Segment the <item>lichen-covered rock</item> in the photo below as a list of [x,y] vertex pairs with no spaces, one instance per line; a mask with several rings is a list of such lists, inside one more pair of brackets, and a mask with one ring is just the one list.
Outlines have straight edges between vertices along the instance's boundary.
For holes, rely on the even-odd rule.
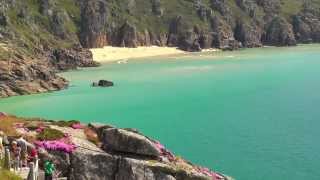
[[154,143],[144,136],[133,132],[121,129],[113,128],[105,129],[103,132],[103,137],[104,149],[107,151],[134,154],[143,156],[158,157],[160,156],[160,153],[158,149],[154,144]]
[[53,11],[52,13],[52,9],[54,2],[55,1],[49,0],[39,0],[39,5],[40,9],[39,10],[41,14],[49,16],[52,15]]
[[60,172],[61,173],[60,176],[64,177],[68,177],[70,173],[70,169],[71,163],[70,158],[70,154],[58,151],[50,151],[49,154],[50,154],[50,158],[55,162],[55,166],[56,170]]
[[279,0],[256,0],[257,4],[263,8],[265,13],[268,15],[272,15],[273,16],[279,13],[281,9],[281,1]]
[[226,21],[222,19],[217,16],[214,16],[211,21],[212,25],[213,33],[213,45],[218,48],[225,50],[232,50],[237,49],[242,46],[241,45],[235,38],[231,27]]
[[101,152],[94,152],[88,151],[82,152],[78,151],[71,155],[71,164],[69,168],[70,172],[68,176],[71,180],[212,180],[212,177],[210,177],[190,169],[189,170],[176,167],[173,163],[172,165],[154,161],[148,160],[136,159],[123,156],[119,156]]
[[72,180],[114,180],[115,174],[115,173],[118,169],[118,165],[117,158],[110,155],[106,153],[102,153],[89,151],[83,152],[78,151],[78,152],[73,153],[71,156],[71,162],[69,178]]
[[276,17],[267,25],[266,33],[264,38],[264,42],[269,45],[284,46],[289,46],[296,45],[296,40],[293,31],[292,25],[287,22],[284,18]]
[[53,33],[57,36],[61,38],[66,38],[68,33],[66,27],[65,29],[65,24],[68,20],[68,16],[62,11],[53,11],[52,16],[50,16],[51,30],[52,28]]
[[261,39],[263,30],[258,27],[257,25],[253,24],[249,25],[243,22],[238,22],[234,32],[235,36],[236,39],[241,42],[244,47],[252,48],[253,47],[260,47],[262,46]]
[[[205,43],[207,43],[205,38],[207,38],[204,34],[204,32],[200,30],[197,26],[192,27],[182,16],[178,16],[172,20],[170,26],[168,41],[168,45],[171,46],[176,46],[181,49],[185,51],[191,51],[189,52],[197,51],[201,51],[201,45],[208,45]],[[202,41],[200,44],[200,37],[202,34]]]
[[161,0],[151,0],[152,6],[152,11],[155,15],[160,16],[164,15],[163,14],[163,9],[161,7]]
[[227,4],[225,0],[211,0],[210,3],[211,1],[211,5],[212,9],[216,10],[222,14],[220,15],[229,15],[231,14],[231,10],[230,9],[227,5]]
[[257,5],[254,0],[236,0],[237,5],[244,11],[252,18],[256,18],[257,10],[258,9]]
[[99,66],[99,63],[93,61],[92,53],[87,49],[84,49],[80,47],[75,46],[74,48],[70,49],[57,49],[53,50],[52,54],[51,63],[58,69],[63,71],[64,70],[76,69],[78,67],[94,67]]
[[153,163],[148,163],[148,161],[139,160],[135,159],[127,158],[120,158],[118,168],[119,166],[119,170],[115,175],[115,180],[176,180],[173,176],[169,174],[165,174],[165,172],[161,172],[162,168],[161,166],[154,166],[150,165]]
[[0,97],[6,97],[18,95],[23,95],[50,91],[59,90],[66,88],[68,84],[66,80],[56,75],[53,69],[51,69],[49,65],[45,62],[32,63],[30,60],[17,59],[13,59],[9,61],[11,62],[5,61],[0,61],[0,73],[1,77],[0,82]]
[[120,28],[118,33],[117,44],[122,47],[129,47],[134,48],[138,46],[138,38],[136,28],[135,26],[131,24],[130,24],[127,20]]
[[292,20],[293,28],[297,41],[304,43],[316,42],[320,42],[320,17],[318,16],[319,12],[309,5],[305,5],[305,9],[300,13],[294,16],[293,16]]
[[105,27],[107,20],[107,10],[105,1],[99,0],[92,0],[88,1],[85,1],[85,2],[82,7],[81,14],[80,37],[80,40],[82,45],[87,48],[102,47],[108,44],[107,39],[107,37]]

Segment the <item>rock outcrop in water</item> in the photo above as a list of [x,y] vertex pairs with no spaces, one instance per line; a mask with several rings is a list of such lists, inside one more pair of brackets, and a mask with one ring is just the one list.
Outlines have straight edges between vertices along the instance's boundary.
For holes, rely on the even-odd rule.
[[300,43],[320,42],[320,2],[295,0],[288,1],[274,0],[212,0],[208,1],[200,0],[185,1],[171,0],[125,0],[121,1],[109,0],[69,0],[65,2],[51,0],[23,1],[1,0],[0,5],[0,56],[1,64],[0,97],[57,90],[67,87],[67,81],[59,77],[55,73],[79,67],[90,67],[99,65],[92,61],[92,55],[88,50],[81,48],[93,48],[108,45],[124,47],[151,46],[174,46],[186,51],[198,51],[209,48],[218,48],[226,50],[233,50],[244,47],[259,47],[264,45],[291,46]]
[[92,85],[94,87],[109,87],[114,86],[114,83],[112,81],[104,80],[100,80],[97,82],[93,82]]

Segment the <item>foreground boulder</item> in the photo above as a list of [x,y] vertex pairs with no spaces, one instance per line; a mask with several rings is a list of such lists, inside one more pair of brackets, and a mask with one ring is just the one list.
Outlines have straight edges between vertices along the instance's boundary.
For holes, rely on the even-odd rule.
[[69,177],[72,180],[110,180],[114,179],[114,174],[117,170],[117,159],[111,155],[101,152],[102,153],[89,151],[87,152],[80,152],[80,151],[72,154],[71,159],[71,165]]
[[[89,152],[80,151],[72,154],[71,159],[71,169],[69,178],[72,180],[212,180],[213,178],[205,175],[198,172],[193,169],[184,169],[180,167],[173,164],[171,165],[160,162],[157,162],[149,160],[142,160],[120,156],[117,156],[105,153]],[[223,179],[227,179],[227,177]]]
[[149,156],[154,157],[159,157],[160,153],[158,149],[154,144],[154,143],[144,136],[133,132],[121,129],[112,128],[110,129],[105,129],[103,133],[103,142],[105,147],[104,147],[106,151],[111,151],[123,153],[129,153],[137,155]]
[[101,80],[97,83],[95,82],[91,85],[94,87],[98,87],[96,86],[103,87],[109,87],[114,86],[114,83],[110,81],[106,80]]

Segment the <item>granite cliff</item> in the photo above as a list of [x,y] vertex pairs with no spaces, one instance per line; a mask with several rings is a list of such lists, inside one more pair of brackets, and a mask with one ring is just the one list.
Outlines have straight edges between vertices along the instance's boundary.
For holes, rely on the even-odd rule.
[[101,47],[108,45],[126,47],[148,46],[152,45],[161,46],[174,46],[186,51],[198,51],[209,48],[217,48],[228,50],[243,48],[259,47],[264,45],[283,46],[291,46],[300,43],[313,43],[320,42],[320,0],[185,0],[44,0],[0,0],[0,97],[4,97],[63,89],[67,87],[68,82],[54,74],[79,67],[86,67],[97,66],[87,48]]

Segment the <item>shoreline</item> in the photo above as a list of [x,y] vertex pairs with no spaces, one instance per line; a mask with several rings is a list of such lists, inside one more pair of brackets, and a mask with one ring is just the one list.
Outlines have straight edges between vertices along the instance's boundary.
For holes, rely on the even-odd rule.
[[90,49],[93,55],[93,60],[100,63],[108,63],[112,62],[125,63],[127,62],[127,60],[143,58],[152,57],[170,56],[173,55],[184,55],[194,53],[208,52],[212,52],[221,51],[218,49],[206,49],[200,52],[189,52],[181,50],[176,47],[170,47],[148,46],[140,46],[136,48],[118,47],[108,46],[106,46],[102,48],[98,48]]

